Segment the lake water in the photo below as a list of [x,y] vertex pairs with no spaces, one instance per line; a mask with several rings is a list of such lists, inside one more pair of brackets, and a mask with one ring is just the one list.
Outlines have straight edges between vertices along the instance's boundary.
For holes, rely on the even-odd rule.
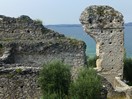
[[[95,41],[88,35],[84,32],[82,27],[80,26],[64,26],[66,25],[60,26],[56,26],[52,25],[54,26],[50,25],[52,26],[46,26],[49,28],[62,34],[63,34],[68,37],[73,38],[80,39],[78,40],[83,40],[86,44],[87,45],[86,54],[91,57],[94,56],[95,56],[96,49],[95,46]],[[125,48],[127,55],[127,57],[132,57],[132,42],[131,44],[132,40],[132,26],[125,26],[124,32]]]

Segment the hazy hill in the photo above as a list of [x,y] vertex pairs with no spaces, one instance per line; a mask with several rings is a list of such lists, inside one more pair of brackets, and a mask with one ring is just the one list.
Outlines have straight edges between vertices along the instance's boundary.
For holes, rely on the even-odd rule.
[[125,26],[132,26],[132,22],[128,22],[130,23],[125,23]]
[[57,24],[53,25],[46,25],[46,27],[81,27],[83,25],[79,24]]

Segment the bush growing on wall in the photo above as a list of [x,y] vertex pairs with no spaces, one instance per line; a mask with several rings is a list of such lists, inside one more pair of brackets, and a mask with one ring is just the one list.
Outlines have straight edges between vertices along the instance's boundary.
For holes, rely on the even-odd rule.
[[43,24],[43,21],[39,19],[38,19],[34,20],[34,21],[39,24]]
[[67,65],[63,64],[63,63],[58,61],[54,61],[54,62],[49,63],[43,66],[42,70],[40,71],[39,82],[42,92],[43,96],[43,99],[62,99],[66,96],[68,95],[68,90],[70,85],[71,79],[70,67]]
[[132,59],[130,58],[126,58],[125,56],[124,61],[124,72],[123,70],[124,74],[123,72],[124,76],[124,79],[130,82],[128,84],[132,85]]
[[77,79],[75,80],[77,81],[72,82],[71,85],[69,92],[71,97],[73,97],[70,99],[100,99],[100,92],[102,87],[101,82],[101,78],[97,75],[95,70],[88,68],[84,68],[86,69],[81,70],[79,74]]
[[87,59],[88,65],[87,63],[88,67],[96,67],[96,64],[97,56],[95,56],[91,58],[88,57]]
[[100,92],[102,87],[101,84],[101,78],[97,75],[96,71],[90,68],[84,68],[81,70],[80,71],[76,80],[72,81],[71,80],[71,76],[70,69],[68,65],[64,65],[63,63],[58,61],[54,61],[54,62],[49,63],[43,66],[42,70],[40,72],[39,79],[39,83],[42,91],[43,97],[40,99],[100,99]]

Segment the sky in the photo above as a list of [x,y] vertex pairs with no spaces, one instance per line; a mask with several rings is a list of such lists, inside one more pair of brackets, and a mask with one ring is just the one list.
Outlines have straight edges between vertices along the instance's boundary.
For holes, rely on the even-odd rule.
[[38,19],[42,20],[44,25],[55,24],[80,24],[79,19],[81,12],[87,7],[91,5],[108,5],[112,7],[113,7],[124,15],[124,17],[125,23],[132,22],[132,0],[0,0],[0,14],[2,15],[14,17],[18,17],[22,15],[27,15],[34,19]]

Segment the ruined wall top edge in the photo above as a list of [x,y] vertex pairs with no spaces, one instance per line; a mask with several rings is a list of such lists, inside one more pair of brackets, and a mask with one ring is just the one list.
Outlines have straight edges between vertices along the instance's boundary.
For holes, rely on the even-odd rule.
[[100,6],[102,5],[96,6],[98,5],[94,5],[87,7],[81,14],[80,18],[80,22],[84,25],[88,27],[86,28],[93,29],[91,28],[95,29],[99,28],[100,29],[104,29],[102,28],[108,29],[113,28],[111,29],[118,28],[123,28],[124,23],[123,16],[120,12],[117,11],[113,8],[109,6],[102,6],[104,5]]
[[0,43],[3,45],[10,45],[10,43],[26,43],[24,44],[28,43],[28,45],[34,44],[34,43],[36,44],[40,42],[46,43],[46,44],[50,42],[50,44],[59,43],[59,44],[61,43],[66,44],[72,46],[72,45],[75,46],[79,47],[80,45],[85,47],[85,45],[83,41],[80,41],[75,39],[71,39],[66,37],[62,34],[59,34],[59,33],[47,28],[44,25],[43,27],[42,21],[38,19],[34,20],[29,17],[30,16],[25,15],[21,15],[21,16],[17,18],[4,16],[5,15],[0,15]]

